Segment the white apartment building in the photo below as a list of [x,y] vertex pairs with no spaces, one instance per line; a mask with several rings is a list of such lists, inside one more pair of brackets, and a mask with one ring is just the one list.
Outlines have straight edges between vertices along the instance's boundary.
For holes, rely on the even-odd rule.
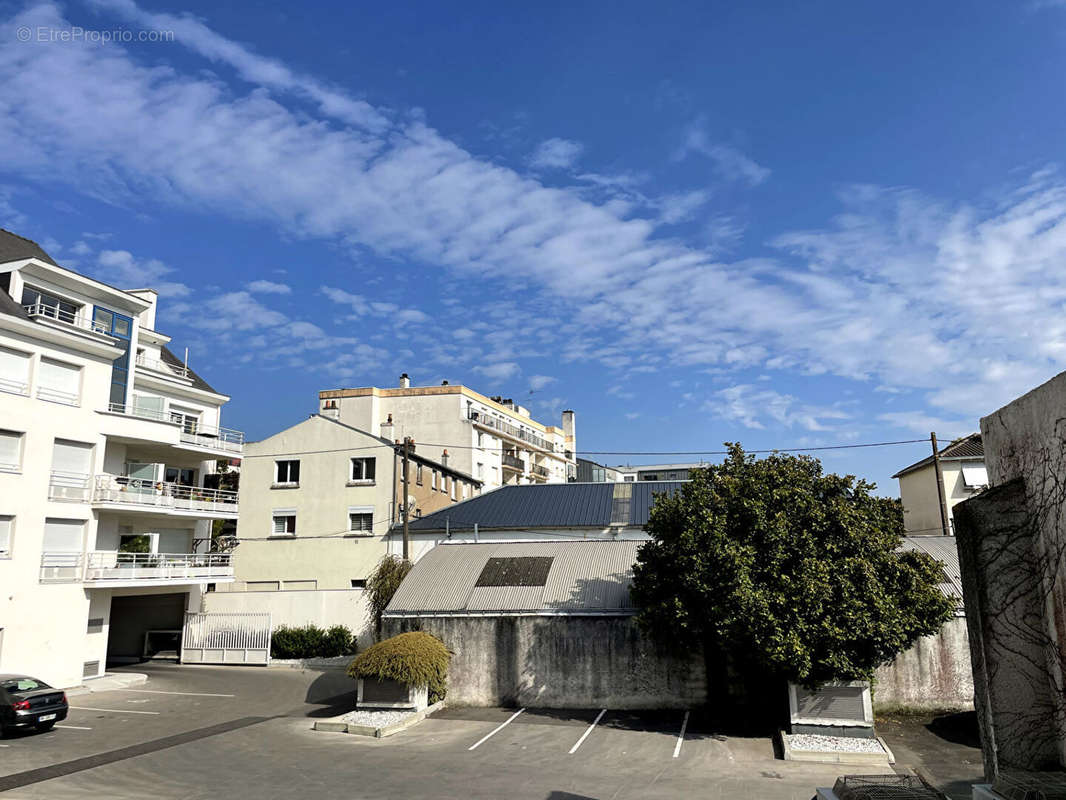
[[320,414],[367,431],[378,431],[382,437],[396,442],[410,436],[415,440],[419,453],[435,461],[445,461],[453,468],[482,482],[485,491],[501,486],[537,483],[563,483],[576,477],[576,432],[574,411],[563,411],[560,426],[550,426],[534,420],[528,410],[509,399],[485,396],[464,386],[445,383],[439,386],[412,387],[407,373],[401,375],[399,388],[370,387],[320,391]]
[[640,465],[622,465],[605,468],[616,475],[615,479],[624,482],[690,480],[692,470],[710,466],[709,462],[688,462],[683,463]]
[[186,610],[197,611],[206,584],[233,581],[228,554],[206,553],[213,519],[237,519],[237,494],[210,488],[217,460],[241,456],[244,435],[221,427],[220,409],[227,400],[166,348],[171,338],[155,329],[157,295],[152,289],[120,290],[59,266],[37,244],[0,229],[0,588],[0,672],[31,673],[58,687],[70,687],[103,673],[108,661],[138,661],[147,651],[174,649]]

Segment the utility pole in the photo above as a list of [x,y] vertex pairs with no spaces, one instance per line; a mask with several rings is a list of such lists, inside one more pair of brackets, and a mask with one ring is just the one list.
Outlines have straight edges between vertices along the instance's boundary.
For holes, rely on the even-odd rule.
[[930,432],[930,438],[933,454],[933,463],[936,475],[936,480],[940,514],[942,526],[942,534],[946,536],[950,535],[948,513],[942,472],[941,467],[937,438],[935,432]]
[[409,540],[409,464],[409,456],[410,448],[413,443],[411,437],[405,437],[402,444],[402,471],[403,493],[403,559],[408,562],[410,549]]

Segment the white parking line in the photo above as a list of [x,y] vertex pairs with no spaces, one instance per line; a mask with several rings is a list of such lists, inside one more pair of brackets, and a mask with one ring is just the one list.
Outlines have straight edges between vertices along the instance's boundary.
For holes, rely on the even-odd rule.
[[53,727],[57,728],[79,730],[92,730],[92,727],[75,726],[69,725],[58,725],[58,724]]
[[683,722],[679,736],[673,752],[673,758],[678,758],[681,750],[684,737],[689,719],[690,712],[686,710]]
[[7,748],[11,746],[8,744],[0,744],[0,747]]
[[577,751],[580,746],[589,735],[606,712],[607,709],[602,709],[595,719],[579,739],[570,750],[568,754],[572,754]]
[[76,710],[81,710],[101,712],[130,714],[151,715],[158,715],[162,712],[148,711],[142,711],[123,709],[108,709],[89,707],[78,707],[70,706],[71,709]]
[[523,707],[513,714],[504,722],[484,737],[467,749],[471,751],[476,748],[505,727],[525,710]]
[[231,694],[198,693],[194,692],[181,692],[154,690],[132,689],[126,689],[121,691],[130,692],[149,693],[167,695],[195,696],[202,697],[215,697],[232,698],[237,695]]

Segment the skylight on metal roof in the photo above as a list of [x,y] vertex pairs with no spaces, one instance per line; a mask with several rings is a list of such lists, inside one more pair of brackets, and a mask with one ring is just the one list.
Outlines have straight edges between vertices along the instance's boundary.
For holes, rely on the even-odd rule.
[[475,587],[503,587],[507,586],[528,587],[545,586],[554,558],[550,556],[524,556],[522,557],[497,557],[489,558],[475,583]]

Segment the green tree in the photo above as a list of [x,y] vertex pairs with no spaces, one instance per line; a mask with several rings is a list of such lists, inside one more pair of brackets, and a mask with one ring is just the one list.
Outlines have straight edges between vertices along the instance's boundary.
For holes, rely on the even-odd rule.
[[[727,685],[739,675],[781,678],[813,687],[830,680],[870,679],[874,670],[913,644],[921,636],[936,633],[953,612],[955,603],[940,592],[941,564],[923,553],[901,551],[902,517],[899,502],[870,495],[875,486],[852,476],[824,475],[820,461],[811,457],[776,454],[757,460],[738,445],[728,443],[729,455],[722,464],[693,471],[692,480],[671,496],[656,499],[646,529],[653,538],[640,548],[632,589],[644,629],[677,651],[703,653],[710,684]],[[727,661],[734,677],[725,674]]]
[[374,617],[376,631],[380,636],[382,614],[394,595],[400,584],[410,571],[412,567],[411,562],[392,554],[383,557],[367,581],[366,587],[369,597],[370,606]]

